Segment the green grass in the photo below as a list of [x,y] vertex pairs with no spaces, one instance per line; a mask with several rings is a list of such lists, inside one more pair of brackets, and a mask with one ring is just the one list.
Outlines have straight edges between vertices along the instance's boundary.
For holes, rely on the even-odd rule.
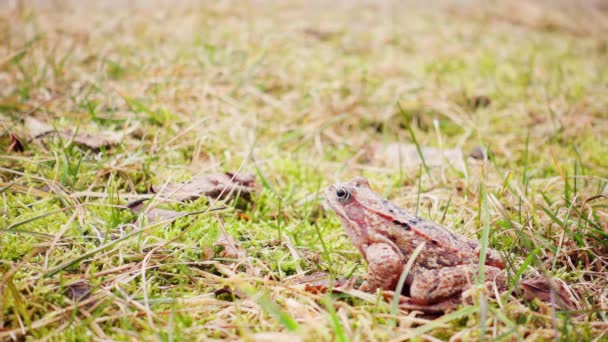
[[[449,338],[501,340],[608,339],[608,198],[608,13],[592,7],[576,8],[566,3],[529,5],[510,2],[425,7],[388,2],[329,6],[302,2],[288,4],[161,3],[154,6],[105,4],[34,6],[23,0],[15,8],[0,4],[0,298],[0,339],[94,339],[288,339],[350,341]],[[482,240],[504,256],[510,281],[516,289],[519,279],[542,273],[565,280],[577,295],[581,310],[567,313],[516,295],[492,299],[480,293],[468,304],[438,320],[410,315],[375,296],[325,295],[307,292],[293,280],[318,270],[334,277],[365,275],[367,265],[342,230],[338,218],[321,204],[323,187],[358,175],[368,177],[376,190],[411,211],[442,222],[458,232]],[[188,203],[166,203],[163,208],[200,214],[182,217],[173,222],[146,222],[125,207],[154,185],[210,173],[239,170],[256,174],[257,190],[250,201],[215,203],[227,209],[204,212],[212,203],[204,198]],[[476,146],[488,146],[494,157],[487,162],[468,160],[466,173],[452,167],[402,166],[399,161],[374,158],[373,144],[413,143],[421,155],[421,147],[461,148],[465,156]],[[95,152],[56,134],[31,140],[24,119],[31,115],[62,132],[129,132],[118,145]],[[214,244],[223,229],[247,251],[245,260],[226,260]],[[9,150],[11,132],[25,143],[25,151]],[[86,294],[79,299],[70,295],[76,281],[84,281]]]

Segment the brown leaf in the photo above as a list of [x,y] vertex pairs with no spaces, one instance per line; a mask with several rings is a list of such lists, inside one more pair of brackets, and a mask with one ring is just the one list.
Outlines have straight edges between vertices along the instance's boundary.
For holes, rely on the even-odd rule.
[[12,133],[9,133],[11,139],[11,143],[8,148],[6,152],[23,152],[25,148],[22,142],[19,137]]
[[[76,143],[94,150],[98,150],[104,147],[109,147],[118,144],[123,138],[124,134],[119,132],[107,131],[95,133],[78,132],[75,134],[73,130],[69,129],[60,132],[61,137],[65,139],[72,140]],[[27,117],[25,120],[25,125],[29,132],[32,139],[40,138],[55,132],[54,128],[47,124],[39,120],[32,117]]]
[[215,253],[214,252],[213,248],[205,246],[205,247],[202,248],[201,258],[203,261],[207,261],[213,259]]
[[79,280],[66,286],[65,294],[69,296],[73,301],[80,301],[88,298],[92,292],[92,288],[87,282],[83,280]]
[[123,134],[116,132],[109,131],[96,133],[90,133],[78,132],[75,136],[71,130],[66,130],[62,132],[62,137],[68,139],[72,139],[76,143],[85,146],[94,150],[98,150],[104,147],[108,147],[116,145],[120,142],[123,137]]
[[222,288],[218,289],[214,291],[215,296],[218,297],[227,294],[234,297],[242,299],[247,297],[246,294],[241,291],[237,288],[232,289],[227,285]]
[[315,28],[307,28],[302,31],[302,32],[307,35],[315,38],[319,40],[324,41],[329,40],[336,36],[337,36],[337,32],[328,31],[326,30],[322,30]]
[[573,293],[569,288],[565,282],[559,279],[551,279],[544,276],[538,276],[519,282],[524,293],[524,298],[529,301],[537,298],[543,302],[553,305],[562,310],[574,310],[578,309],[577,300]]
[[477,146],[473,148],[473,149],[468,156],[474,159],[480,160],[484,160],[486,157],[486,153],[487,151],[487,156],[489,160],[491,160],[493,156],[492,152],[490,150],[486,150],[483,146]]
[[249,216],[243,212],[238,212],[236,213],[238,218],[245,221],[249,221],[251,220]]
[[479,160],[484,160],[485,158],[485,153],[482,147],[476,145],[469,155],[471,158]]
[[484,95],[476,95],[478,96],[473,96],[467,100],[469,106],[474,109],[488,107],[491,103],[491,102],[490,98]]
[[164,197],[182,201],[195,200],[204,195],[212,198],[216,198],[221,195],[221,198],[227,198],[239,195],[246,198],[254,189],[255,176],[252,174],[244,174],[218,173],[209,175],[196,177],[185,183],[171,183],[164,185],[152,186],[150,190],[153,193],[157,193],[160,197]]
[[144,202],[148,199],[140,199],[126,205],[134,214],[139,214],[142,210],[147,209],[145,210],[144,214],[151,223],[158,221],[162,221],[169,220],[176,218],[184,214],[176,211],[152,207],[150,208],[145,208]]
[[421,147],[421,153],[418,152],[416,145],[399,143],[392,143],[388,144],[377,144],[373,146],[372,153],[372,159],[394,167],[396,163],[401,162],[403,169],[409,169],[418,168],[422,161],[419,154],[422,155],[427,166],[431,167],[444,166],[451,166],[460,171],[465,171],[465,166],[462,151],[458,148],[441,150],[433,147]]
[[54,131],[53,127],[33,117],[27,117],[24,121],[25,126],[29,132],[32,139],[40,137],[45,135]]
[[216,240],[215,245],[219,246],[225,249],[219,253],[219,256],[223,258],[234,259],[238,259],[243,258],[247,255],[245,251],[240,244],[236,243],[234,239],[228,234],[222,231],[220,237]]

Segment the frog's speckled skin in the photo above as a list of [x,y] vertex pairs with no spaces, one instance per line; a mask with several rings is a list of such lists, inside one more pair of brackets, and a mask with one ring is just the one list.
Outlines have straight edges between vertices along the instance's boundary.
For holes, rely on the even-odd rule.
[[[406,280],[406,284],[412,299],[416,304],[429,305],[446,301],[455,302],[454,297],[470,286],[478,268],[480,243],[454,233],[442,225],[417,217],[396,206],[373,191],[365,177],[356,177],[349,182],[329,186],[325,191],[328,203],[341,219],[346,232],[368,263],[369,271],[367,282],[362,285],[363,291],[374,291],[379,288],[386,290],[394,290],[405,265],[416,247],[423,243],[425,244],[421,252],[417,257]],[[498,253],[492,249],[486,253],[485,270],[486,279],[497,280],[501,287],[504,282],[504,276],[502,272],[504,265]]]

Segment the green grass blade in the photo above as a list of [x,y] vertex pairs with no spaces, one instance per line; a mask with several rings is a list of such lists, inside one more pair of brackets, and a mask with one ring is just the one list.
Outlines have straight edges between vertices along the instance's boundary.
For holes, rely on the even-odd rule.
[[295,319],[288,314],[281,310],[280,306],[274,302],[266,296],[263,296],[258,299],[258,302],[266,312],[278,320],[278,322],[290,331],[296,331],[299,326]]
[[[426,243],[421,243],[412,253],[408,260],[408,261],[403,270],[398,281],[393,298],[391,305],[391,314],[396,316],[400,300],[400,295],[402,291],[405,284],[405,281],[416,259],[425,246]],[[391,324],[396,324],[393,320]]]

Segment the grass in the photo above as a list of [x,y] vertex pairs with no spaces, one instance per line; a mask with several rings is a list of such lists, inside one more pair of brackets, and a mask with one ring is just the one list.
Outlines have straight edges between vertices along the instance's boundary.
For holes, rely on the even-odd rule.
[[[508,2],[432,5],[354,2],[340,5],[209,2],[107,3],[39,4],[21,1],[0,5],[0,150],[0,340],[158,339],[334,340],[471,339],[523,340],[606,340],[608,336],[608,199],[608,68],[607,11],[589,5]],[[542,274],[565,280],[577,295],[581,310],[565,311],[515,295],[492,299],[481,293],[472,302],[439,319],[391,311],[391,304],[374,295],[325,295],[308,292],[296,284],[301,275],[322,271],[336,279],[345,275],[362,276],[367,265],[342,231],[338,218],[322,205],[321,191],[326,185],[358,175],[367,176],[376,190],[411,211],[442,221],[457,232],[480,239],[502,254],[514,289],[521,278]],[[182,217],[173,222],[147,222],[125,207],[154,184],[185,180],[197,175],[238,170],[257,174],[257,190],[251,201],[225,202],[226,209],[211,212],[208,199],[162,205],[169,210],[204,213]],[[466,156],[476,145],[490,148],[493,158],[487,162],[467,160],[467,168],[419,166],[405,167],[396,159],[377,158],[373,144],[413,143],[421,155],[421,147],[460,148]],[[118,145],[93,151],[59,135],[30,140],[24,118],[33,116],[60,131],[69,128],[76,132],[129,132]],[[226,260],[214,244],[223,229],[246,250],[246,259]],[[24,151],[9,150],[12,132],[24,142]]]

